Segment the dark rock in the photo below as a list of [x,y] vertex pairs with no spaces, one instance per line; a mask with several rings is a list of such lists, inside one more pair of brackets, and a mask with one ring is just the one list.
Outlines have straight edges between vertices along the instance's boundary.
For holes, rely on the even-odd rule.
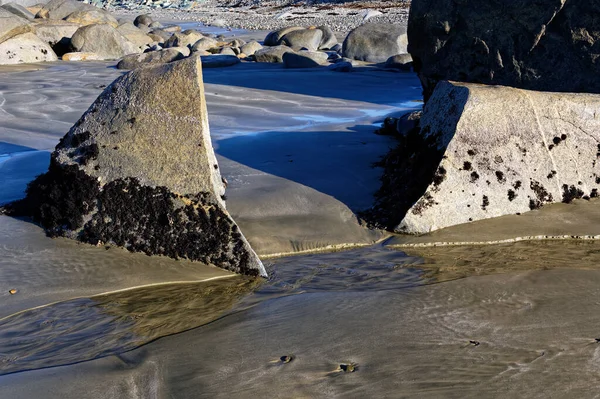
[[587,2],[568,0],[542,0],[534,2],[523,0],[484,2],[476,0],[451,1],[443,0],[413,0],[408,24],[409,50],[414,60],[414,67],[423,85],[425,98],[428,99],[439,81],[448,80],[509,86],[534,90],[561,92],[585,92],[600,93],[600,62],[600,2],[595,1]]

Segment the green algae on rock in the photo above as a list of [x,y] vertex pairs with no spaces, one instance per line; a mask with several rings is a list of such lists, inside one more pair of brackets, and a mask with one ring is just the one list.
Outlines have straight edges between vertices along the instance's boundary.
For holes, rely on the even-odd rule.
[[90,244],[113,243],[132,251],[200,261],[242,274],[266,276],[264,266],[226,210],[224,200],[224,187],[210,138],[200,59],[197,55],[184,60],[162,65],[139,68],[119,78],[108,87],[61,140],[52,155],[49,171],[29,184],[26,198],[6,207],[8,214],[30,216],[44,227],[49,235],[70,237]]

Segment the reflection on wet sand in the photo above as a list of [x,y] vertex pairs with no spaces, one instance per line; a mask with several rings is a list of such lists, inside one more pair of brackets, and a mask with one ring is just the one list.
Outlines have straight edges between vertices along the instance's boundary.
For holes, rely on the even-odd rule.
[[253,290],[262,280],[239,276],[233,276],[199,283],[163,284],[100,295],[89,298],[80,298],[31,309],[0,319],[0,374],[71,364],[126,352],[161,337],[188,330],[216,320],[232,307],[239,299]]
[[468,245],[414,248],[405,248],[406,252],[411,255],[424,258],[424,262],[418,266],[424,271],[426,276],[440,282],[473,276],[503,273],[510,273],[535,270],[566,269],[591,269],[600,270],[600,241],[582,240],[535,240],[489,245]]

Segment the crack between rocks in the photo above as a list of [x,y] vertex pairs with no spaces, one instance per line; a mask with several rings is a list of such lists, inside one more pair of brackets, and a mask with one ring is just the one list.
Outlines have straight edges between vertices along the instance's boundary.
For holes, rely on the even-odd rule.
[[556,181],[557,191],[559,193],[561,192],[559,180],[558,169],[556,163],[552,154],[548,147],[549,145],[545,138],[544,131],[543,127],[542,127],[538,113],[533,101],[530,95],[527,91],[522,91],[527,98],[531,105],[539,129],[540,135],[544,144],[544,147],[548,154],[553,166],[553,170],[557,171],[557,177]]

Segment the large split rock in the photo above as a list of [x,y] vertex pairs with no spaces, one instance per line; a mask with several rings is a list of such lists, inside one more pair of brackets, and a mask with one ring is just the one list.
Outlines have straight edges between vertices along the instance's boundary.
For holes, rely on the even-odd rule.
[[9,213],[30,215],[53,236],[65,236],[96,245],[103,243],[121,246],[133,251],[200,261],[243,274],[266,275],[264,267],[226,210],[223,198],[224,187],[210,137],[199,56],[193,56],[181,61],[137,69],[119,78],[104,91],[81,118],[61,140],[52,155],[48,172],[38,177],[28,186],[26,198],[9,206]]
[[384,62],[391,56],[407,52],[408,38],[407,40],[406,28],[402,25],[378,23],[366,23],[351,31],[343,42],[343,56],[347,58],[363,61],[372,62]]
[[414,67],[422,82],[426,100],[439,80],[449,80],[501,85],[545,91],[600,93],[600,62],[600,1],[585,2],[574,0],[544,0],[533,2],[525,0],[493,1],[482,2],[478,0],[450,1],[443,0],[412,0],[408,26],[409,50],[414,60]]
[[121,33],[111,26],[106,24],[89,25],[79,28],[71,38],[71,46],[74,52],[88,52],[97,54],[105,59],[118,59],[126,55],[140,52],[140,48],[125,38]]
[[396,231],[409,233],[423,233],[449,226],[487,218],[530,211],[552,202],[569,202],[576,198],[589,198],[598,196],[600,188],[600,116],[600,95],[589,94],[553,93],[530,91],[506,87],[440,82],[425,107],[420,123],[420,135],[414,129],[405,142],[405,153],[398,157],[403,175],[398,175],[397,190],[405,199],[394,204],[395,208],[409,208]]

